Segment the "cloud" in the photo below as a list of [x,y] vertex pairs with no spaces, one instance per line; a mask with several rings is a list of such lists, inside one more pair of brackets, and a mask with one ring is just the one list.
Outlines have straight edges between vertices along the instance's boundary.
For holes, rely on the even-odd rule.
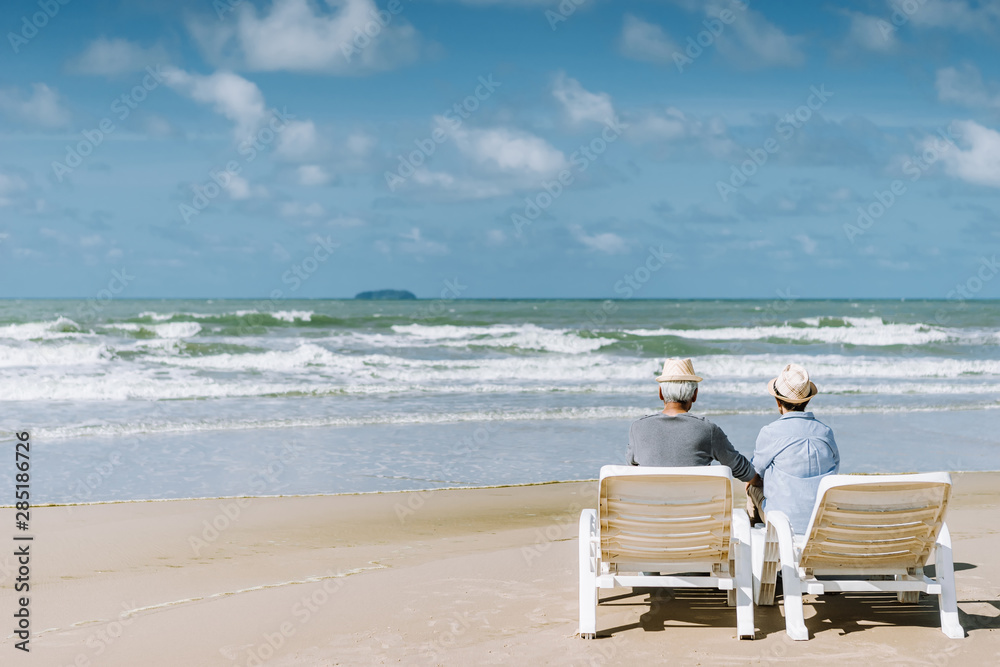
[[615,233],[607,232],[589,235],[578,225],[571,225],[569,228],[575,239],[591,250],[608,254],[624,254],[628,252],[628,245],[625,240]]
[[554,96],[562,105],[570,119],[575,124],[590,122],[605,124],[610,123],[614,120],[615,112],[610,96],[606,93],[592,93],[584,89],[578,81],[567,77],[563,71],[557,75],[552,91]]
[[940,150],[938,139],[930,138],[924,140],[922,148],[926,150],[933,149],[937,150],[948,174],[970,183],[1000,188],[1000,132],[983,126],[971,121],[957,121],[952,124],[952,128],[958,136],[959,146],[953,146],[945,150]]
[[659,64],[672,62],[674,53],[679,51],[676,44],[663,30],[660,26],[645,21],[631,14],[625,14],[622,32],[620,38],[620,50],[623,55],[631,59]]
[[974,6],[964,0],[920,0],[918,4],[910,0],[906,2],[899,0],[886,0],[886,5],[893,13],[891,17],[895,23],[898,17],[917,27],[926,28],[953,29],[962,32],[994,32],[1000,22],[1000,3],[995,0],[985,0]]
[[396,248],[399,252],[416,255],[441,255],[448,254],[449,250],[445,244],[429,240],[424,238],[420,229],[414,226],[409,232],[399,235],[401,240],[396,243]]
[[19,196],[28,189],[28,184],[20,175],[0,172],[0,207],[10,206],[13,202],[12,197]]
[[449,133],[459,151],[479,164],[497,169],[502,172],[531,176],[543,176],[555,173],[566,167],[568,163],[563,153],[538,136],[519,130],[503,127],[487,129],[466,129],[462,127],[452,128],[446,118],[438,116],[434,118],[440,128]]
[[793,237],[801,244],[803,252],[808,255],[813,255],[818,247],[818,242],[805,234],[800,234]]
[[315,125],[311,120],[303,121],[291,120],[283,129],[275,152],[276,156],[288,161],[299,162],[313,159],[319,155],[322,151],[321,143]]
[[242,176],[235,174],[230,174],[230,181],[223,187],[232,200],[244,200],[256,197],[266,197],[268,193],[264,186],[251,186],[249,182]]
[[300,184],[307,186],[325,185],[330,181],[330,177],[320,165],[303,165],[297,168],[297,172]]
[[235,123],[234,132],[237,140],[241,140],[254,133],[265,120],[267,112],[263,95],[257,85],[240,76],[228,71],[221,71],[205,76],[188,73],[175,67],[166,67],[164,71],[164,78],[169,87],[198,102],[211,105],[214,110]]
[[1000,89],[997,85],[986,86],[979,71],[974,65],[968,63],[959,68],[950,67],[939,69],[936,76],[936,86],[939,99],[944,102],[948,102],[972,108],[985,108],[1000,109]]
[[68,125],[71,119],[70,113],[62,104],[57,91],[42,83],[34,83],[31,87],[31,93],[25,96],[18,88],[0,89],[0,110],[11,117],[27,124],[48,128],[56,128]]
[[[754,9],[735,10],[735,19],[721,32],[716,41],[719,51],[732,61],[744,67],[798,66],[805,62],[805,55],[799,46],[804,40],[800,37],[787,35],[778,27],[766,19],[763,14]],[[718,17],[720,12],[730,8],[729,4],[716,0],[706,4],[706,15],[713,18]]]
[[850,18],[850,26],[844,45],[848,55],[852,54],[858,49],[873,52],[887,53],[894,51],[899,44],[892,24],[884,18],[856,12],[844,12]]
[[[772,23],[760,12],[748,7],[749,2],[741,6],[728,0],[710,0],[703,2],[692,0],[672,0],[687,11],[703,11],[707,18],[724,23],[715,38],[714,45],[722,55],[738,66],[744,68],[785,67],[801,65],[805,60],[805,55],[801,49],[802,37],[789,35]],[[719,16],[725,11],[731,12],[732,17],[727,23]],[[703,25],[697,31],[708,31]]]
[[70,71],[85,74],[111,76],[143,70],[147,67],[167,62],[168,58],[163,48],[157,45],[147,49],[121,38],[109,39],[102,36],[90,43],[83,53],[75,57],[69,64]]
[[325,6],[304,0],[277,0],[259,16],[257,8],[249,1],[236,6],[235,15],[220,23],[215,17],[189,20],[188,28],[206,56],[213,61],[253,71],[305,71],[345,75],[362,74],[394,68],[417,60],[422,52],[421,39],[416,31],[401,14],[393,14],[375,4],[375,0],[326,0]]

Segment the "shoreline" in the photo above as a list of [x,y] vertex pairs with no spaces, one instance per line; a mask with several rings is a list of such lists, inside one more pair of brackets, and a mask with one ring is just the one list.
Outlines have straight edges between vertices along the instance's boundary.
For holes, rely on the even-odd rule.
[[[204,496],[190,497],[112,500],[66,503],[45,503],[33,504],[32,508],[80,507],[108,505],[224,500],[296,498],[324,498],[362,496],[392,495],[418,493],[429,493],[441,491],[480,490],[545,486],[563,484],[596,483],[599,478],[590,478],[487,485],[472,485],[437,487],[326,493],[252,495]],[[869,476],[907,474],[927,471],[901,470],[903,471],[881,472],[858,471],[842,473],[848,475]],[[944,471],[952,475],[981,474],[996,474],[1000,477],[1000,469],[995,470],[966,470]],[[14,505],[0,504],[0,509],[12,509]]]
[[[406,663],[431,664],[643,664],[671,657],[679,664],[785,661],[793,657],[828,664],[854,658],[887,662],[919,662],[938,655],[947,664],[990,664],[1000,653],[1000,534],[993,527],[1000,504],[1000,472],[953,472],[954,491],[946,518],[953,538],[961,616],[969,637],[950,641],[937,628],[937,598],[925,597],[917,605],[897,605],[894,597],[849,595],[806,600],[806,621],[814,637],[808,642],[787,641],[780,606],[756,609],[757,641],[736,641],[734,612],[725,605],[725,595],[697,590],[658,601],[632,589],[604,592],[598,616],[599,639],[590,643],[577,638],[577,529],[580,509],[597,506],[594,481],[405,492],[111,503],[33,508],[32,527],[37,535],[32,554],[32,659],[11,664],[202,665],[232,667]],[[12,557],[0,554],[0,612],[12,605]],[[12,638],[3,633],[0,650],[13,654]],[[8,508],[0,510],[0,521],[14,519]],[[743,497],[741,485],[735,486],[734,502]]]

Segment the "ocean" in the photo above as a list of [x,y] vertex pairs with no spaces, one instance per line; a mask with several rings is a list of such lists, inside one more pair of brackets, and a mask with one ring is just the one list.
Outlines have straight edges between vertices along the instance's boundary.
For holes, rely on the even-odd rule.
[[1,439],[13,442],[15,432],[28,430],[32,437],[33,499],[42,503],[407,490],[596,478],[601,465],[623,462],[629,422],[662,409],[654,379],[666,357],[691,357],[703,381],[693,412],[718,422],[741,452],[750,455],[758,429],[778,415],[764,385],[792,360],[806,366],[821,392],[809,407],[836,431],[844,472],[1000,469],[1000,301],[813,301],[779,297],[763,301],[575,300],[259,301],[226,300],[0,301]]

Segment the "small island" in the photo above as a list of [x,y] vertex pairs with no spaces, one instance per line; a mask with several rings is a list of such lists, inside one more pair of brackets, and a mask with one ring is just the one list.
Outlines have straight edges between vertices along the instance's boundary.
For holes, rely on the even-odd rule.
[[359,293],[354,297],[358,300],[416,300],[417,298],[412,292],[405,290],[377,290],[375,291],[367,291]]

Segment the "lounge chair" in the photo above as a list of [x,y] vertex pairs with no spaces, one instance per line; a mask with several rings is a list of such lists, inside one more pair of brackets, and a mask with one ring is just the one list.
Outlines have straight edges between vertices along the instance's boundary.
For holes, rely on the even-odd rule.
[[[664,467],[605,466],[600,471],[599,510],[585,509],[581,514],[579,539],[580,561],[580,636],[592,639],[596,636],[596,614],[599,601],[599,589],[622,587],[709,587],[728,591],[728,604],[736,607],[739,639],[753,639],[755,632],[753,617],[749,519],[742,507],[734,508],[731,470],[723,466],[673,468]],[[656,576],[641,576],[640,572],[656,572]],[[676,573],[705,573],[700,576]]]
[[[939,596],[941,630],[950,638],[965,637],[958,619],[951,541],[944,517],[951,490],[951,478],[947,473],[864,476],[832,475],[821,481],[811,519],[804,535],[795,535],[784,512],[767,512],[767,528],[754,528],[754,600],[759,606],[774,605],[777,570],[782,574],[784,609],[787,635],[796,641],[809,639],[803,616],[802,593],[819,595],[832,592],[896,592],[899,602],[916,603],[921,592]],[[930,579],[922,572],[933,549],[935,553],[935,577]],[[824,575],[835,579],[817,579]]]

